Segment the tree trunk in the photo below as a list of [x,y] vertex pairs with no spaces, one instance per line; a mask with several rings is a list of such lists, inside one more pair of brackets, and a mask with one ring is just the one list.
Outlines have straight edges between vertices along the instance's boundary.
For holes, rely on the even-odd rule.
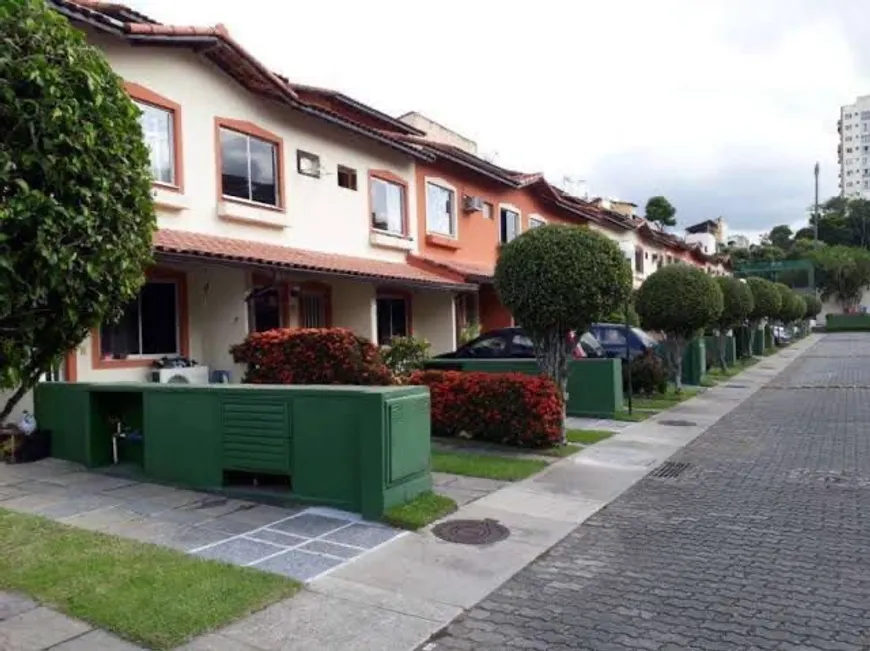
[[758,325],[758,322],[754,321],[749,321],[749,357],[750,359],[754,357],[754,340]]
[[665,345],[666,357],[675,388],[675,393],[681,393],[682,389],[682,360],[685,346],[683,338],[674,336],[666,338]]
[[562,405],[561,442],[564,446],[567,442],[565,419],[567,415],[567,405],[568,395],[567,391],[568,363],[573,345],[565,333],[559,334],[550,334],[539,341],[535,341],[535,349],[538,362],[545,374],[552,378],[557,387]]
[[720,329],[717,331],[718,349],[718,357],[721,370],[725,373],[727,369],[726,358],[726,351],[727,337],[725,329]]

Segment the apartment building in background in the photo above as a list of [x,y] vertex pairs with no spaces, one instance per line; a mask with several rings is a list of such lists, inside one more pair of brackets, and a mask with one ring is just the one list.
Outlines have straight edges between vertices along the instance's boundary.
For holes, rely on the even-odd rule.
[[96,328],[66,360],[64,376],[85,381],[145,380],[154,359],[180,354],[216,370],[228,370],[232,381],[239,381],[243,370],[234,366],[228,350],[251,332],[281,327],[345,327],[381,345],[400,334],[427,338],[434,354],[454,349],[463,326],[477,321],[484,329],[510,325],[514,320],[497,298],[492,282],[499,247],[529,229],[552,223],[586,225],[618,241],[632,265],[636,287],[660,265],[680,262],[697,265],[710,273],[727,273],[727,260],[650,226],[627,205],[594,204],[553,187],[542,175],[507,170],[481,158],[473,141],[416,112],[395,118],[334,90],[296,84],[266,68],[231,37],[226,28],[166,25],[116,3],[97,0],[50,0],[106,57],[141,110],[141,126],[151,154],[158,227],[154,240],[155,262],[146,283],[119,323]]
[[840,117],[837,124],[839,137],[838,154],[840,195],[849,198],[870,198],[870,95],[857,97],[854,103],[842,106],[840,110]]

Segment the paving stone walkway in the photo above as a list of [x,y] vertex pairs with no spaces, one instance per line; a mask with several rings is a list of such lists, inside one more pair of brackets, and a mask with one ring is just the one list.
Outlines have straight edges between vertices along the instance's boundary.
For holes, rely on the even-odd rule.
[[423,647],[437,651],[501,651],[515,649],[621,651],[635,650],[764,651],[865,651],[870,648],[870,334],[828,334],[787,370],[677,454],[669,476],[647,476],[447,628],[446,635]]
[[42,607],[29,599],[16,594],[0,591],[0,650],[5,651],[86,651],[144,651],[141,647],[135,646],[108,633],[94,628],[82,621],[70,618],[46,607]]
[[0,507],[43,516],[74,526],[168,547],[200,556],[280,574],[307,582],[405,534],[397,529],[362,521],[354,514],[323,508],[283,508],[84,471],[79,465],[55,459],[46,459],[35,463],[16,465],[0,464]]

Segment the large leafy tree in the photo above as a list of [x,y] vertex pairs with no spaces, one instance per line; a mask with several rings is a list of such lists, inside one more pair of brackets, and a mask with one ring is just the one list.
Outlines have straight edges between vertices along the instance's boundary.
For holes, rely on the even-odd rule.
[[117,317],[122,307],[133,298],[144,279],[143,270],[150,258],[152,233],[155,227],[148,151],[144,145],[136,108],[101,53],[87,44],[82,35],[41,0],[8,0],[0,4],[0,179],[0,386],[17,389],[0,414],[1,422],[42,373],[83,340],[89,330],[104,320]]
[[823,306],[822,302],[816,295],[804,295],[803,298],[806,304],[805,317],[808,319],[814,319],[822,312]]
[[803,296],[795,292],[792,292],[789,299],[789,308],[785,318],[786,323],[793,324],[800,322],[805,318],[807,312],[808,306]]
[[682,360],[687,343],[706,327],[715,323],[723,311],[723,296],[718,284],[712,277],[695,267],[687,265],[670,265],[659,269],[647,278],[636,294],[635,305],[643,327],[649,330],[665,333],[666,361],[677,391],[682,391]]
[[791,246],[793,233],[791,228],[786,225],[777,225],[767,235],[765,239],[767,243],[784,251],[788,250]]
[[870,251],[856,247],[836,246],[827,246],[814,251],[810,257],[817,270],[817,285],[823,300],[834,299],[839,302],[844,311],[850,311],[859,304],[865,290],[870,284]]
[[626,304],[631,290],[631,271],[616,243],[605,236],[584,227],[549,225],[525,232],[501,248],[495,272],[495,287],[501,300],[534,343],[536,356],[543,371],[553,379],[565,400],[568,365],[573,345],[570,335],[572,331],[584,333],[590,326]]
[[762,321],[778,318],[782,303],[782,296],[773,282],[757,277],[747,278],[747,284],[753,296],[753,307],[748,320],[750,332],[749,350],[753,350],[754,337]]
[[663,196],[654,196],[649,199],[645,207],[645,217],[647,221],[658,224],[661,229],[668,227],[672,227],[676,225],[676,208]]
[[754,306],[752,292],[746,283],[731,276],[720,276],[715,279],[723,296],[723,309],[715,324],[717,331],[717,350],[719,364],[724,372],[726,366],[726,347],[728,331],[742,324],[750,315]]
[[774,283],[774,285],[780,295],[781,300],[778,313],[774,317],[783,323],[787,323],[793,307],[791,300],[794,293],[790,287],[780,282]]

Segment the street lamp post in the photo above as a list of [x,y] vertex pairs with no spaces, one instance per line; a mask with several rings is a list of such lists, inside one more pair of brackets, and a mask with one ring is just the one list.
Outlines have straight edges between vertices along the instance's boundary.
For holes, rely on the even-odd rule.
[[814,191],[815,195],[814,202],[814,237],[815,241],[818,241],[819,233],[819,178],[820,167],[818,162],[816,162],[814,168],[814,176],[815,182]]

